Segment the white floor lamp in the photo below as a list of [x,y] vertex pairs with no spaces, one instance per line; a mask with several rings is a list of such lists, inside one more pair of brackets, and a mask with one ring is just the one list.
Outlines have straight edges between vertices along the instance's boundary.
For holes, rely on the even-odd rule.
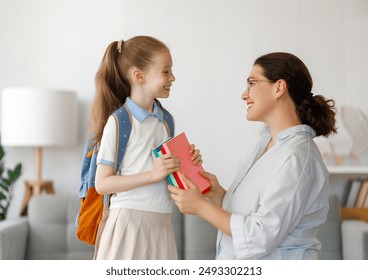
[[1,142],[3,146],[34,147],[36,150],[36,180],[25,180],[26,189],[25,194],[21,209],[21,215],[27,214],[27,207],[30,197],[39,193],[44,190],[48,193],[54,193],[53,182],[42,179],[42,150],[44,147],[76,145],[77,139],[77,99],[75,93],[68,91],[50,90],[31,88],[6,88],[2,90],[1,109]]

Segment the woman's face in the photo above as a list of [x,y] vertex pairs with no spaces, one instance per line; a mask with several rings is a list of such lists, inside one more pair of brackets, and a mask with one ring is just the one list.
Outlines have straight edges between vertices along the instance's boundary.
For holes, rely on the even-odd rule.
[[251,70],[249,75],[247,79],[247,88],[240,98],[246,102],[247,108],[247,119],[254,121],[261,121],[266,122],[271,115],[274,107],[276,103],[273,93],[274,87],[274,83],[266,78],[263,74],[263,69],[259,66],[255,64]]

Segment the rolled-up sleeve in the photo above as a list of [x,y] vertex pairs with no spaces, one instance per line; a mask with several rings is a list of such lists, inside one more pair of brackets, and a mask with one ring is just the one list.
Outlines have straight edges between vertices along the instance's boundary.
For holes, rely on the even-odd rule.
[[232,214],[231,216],[230,223],[233,239],[233,244],[235,249],[236,247],[236,254],[238,259],[246,259],[250,257],[247,239],[247,235],[245,231],[245,221],[244,223],[245,218],[244,216],[237,214]]

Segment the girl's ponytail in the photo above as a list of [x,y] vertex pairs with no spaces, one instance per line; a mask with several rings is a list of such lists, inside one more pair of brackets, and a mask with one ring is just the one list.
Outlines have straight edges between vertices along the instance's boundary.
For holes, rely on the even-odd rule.
[[121,73],[119,65],[119,60],[122,59],[122,53],[117,50],[118,41],[114,41],[107,48],[95,77],[96,95],[90,109],[91,127],[91,139],[94,145],[95,144],[99,143],[102,137],[103,129],[110,115],[125,103],[127,97],[130,96],[130,86],[128,82]]

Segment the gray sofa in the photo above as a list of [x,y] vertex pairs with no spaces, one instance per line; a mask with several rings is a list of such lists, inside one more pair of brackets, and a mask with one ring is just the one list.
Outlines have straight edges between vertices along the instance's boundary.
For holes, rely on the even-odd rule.
[[93,247],[78,240],[75,235],[74,223],[79,203],[76,197],[60,195],[50,195],[42,194],[31,198],[28,207],[28,216],[13,220],[7,220],[0,223],[0,259],[30,259],[49,260],[87,259],[91,259],[93,255]]
[[[16,260],[20,259],[63,259],[67,260],[92,259],[93,253],[93,247],[78,240],[75,235],[75,219],[79,206],[78,198],[59,194],[55,195],[42,194],[34,197],[30,200],[27,217],[0,222],[0,259]],[[322,243],[322,249],[319,254],[321,259],[368,259],[368,224],[360,221],[351,220],[341,223],[339,217],[340,202],[336,196],[330,196],[330,209],[327,222],[321,227],[318,237]],[[174,206],[173,222],[178,249],[180,259],[198,260],[215,259],[215,246],[217,230],[197,216],[183,215]]]
[[[9,259],[13,260],[30,259],[56,259],[74,260],[81,259],[92,259],[94,247],[78,240],[75,234],[75,220],[79,207],[79,201],[76,196],[64,195],[59,194],[55,195],[50,195],[42,194],[37,196],[32,197],[28,206],[28,216],[17,219],[7,220],[0,222],[0,259]],[[181,259],[214,259],[215,255],[215,248],[216,230],[206,222],[194,216],[184,216],[174,206],[173,222],[179,257]]]

